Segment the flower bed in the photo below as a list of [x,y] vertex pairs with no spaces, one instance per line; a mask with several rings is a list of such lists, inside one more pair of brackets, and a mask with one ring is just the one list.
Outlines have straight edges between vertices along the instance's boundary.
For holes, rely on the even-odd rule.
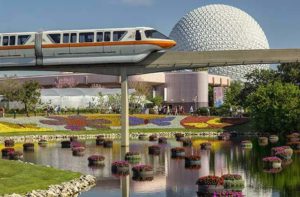
[[245,149],[252,149],[252,145],[253,146],[251,141],[249,140],[245,140],[241,142],[241,147]]
[[161,153],[160,148],[160,147],[156,145],[151,145],[153,146],[149,146],[148,149],[148,153],[151,155],[160,155],[160,151]]
[[139,162],[141,160],[141,156],[140,153],[136,152],[127,152],[125,155],[125,160],[131,162],[131,163],[134,162],[132,163]]
[[0,151],[2,152],[2,157],[8,157],[10,153],[16,152],[15,151],[15,149],[10,147],[6,148],[4,148]]
[[283,167],[281,166],[282,160],[280,158],[276,157],[272,156],[274,157],[267,157],[263,158],[263,168],[265,171],[269,171],[273,169],[280,169]]
[[4,143],[5,147],[13,147],[15,143],[14,144],[14,140],[5,140]]
[[61,148],[71,148],[71,142],[69,141],[62,141],[61,144]]
[[218,192],[222,192],[220,191],[224,190],[224,179],[220,177],[216,176],[204,176],[206,177],[201,177],[197,180],[196,184],[198,185],[198,194],[212,194]]
[[174,147],[176,148],[172,148],[171,151],[171,158],[180,159],[186,158],[185,157],[185,149],[181,147]]
[[137,165],[132,168],[133,176],[133,180],[140,181],[149,181],[153,180],[154,174],[153,167],[149,165]]
[[88,157],[88,162],[89,166],[103,166],[104,164],[105,157],[101,155],[92,155]]
[[72,147],[72,152],[73,156],[84,156],[85,148],[86,147],[74,147],[73,149]]
[[245,183],[244,180],[243,180],[241,175],[233,174],[225,174],[227,175],[223,175],[222,177],[224,180],[224,187],[227,189],[242,190],[240,189],[244,188]]
[[26,151],[34,151],[34,144],[32,143],[24,143],[23,146],[23,150]]
[[158,139],[158,143],[161,144],[167,144],[167,138],[165,137],[161,137]]
[[113,141],[111,140],[105,140],[103,143],[103,147],[106,148],[112,148],[113,146]]
[[112,167],[111,169],[113,174],[119,175],[120,176],[129,175],[129,163],[126,161],[116,161],[112,163]]
[[290,146],[281,146],[279,147],[273,147],[271,150],[271,154],[274,156],[276,156],[284,160],[290,160],[293,154],[293,148],[292,150]]
[[187,138],[186,138],[182,140],[183,146],[186,147],[191,147],[192,146],[192,142],[191,139]]
[[197,169],[201,168],[201,157],[197,155],[189,155],[191,156],[186,156],[185,159],[185,168],[193,169]]
[[203,142],[205,143],[201,143],[200,146],[201,150],[210,150],[212,146],[213,145],[209,142]]
[[276,135],[270,135],[269,137],[269,141],[272,143],[277,143],[279,141],[279,137]]
[[158,139],[157,135],[150,135],[149,137],[149,141],[157,141]]

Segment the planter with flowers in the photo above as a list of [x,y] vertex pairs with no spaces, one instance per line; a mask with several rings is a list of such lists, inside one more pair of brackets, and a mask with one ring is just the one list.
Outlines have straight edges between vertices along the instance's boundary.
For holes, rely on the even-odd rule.
[[200,146],[201,150],[211,150],[212,144],[209,142],[203,142],[205,143],[201,143]]
[[182,141],[183,137],[184,139],[184,134],[182,133],[175,133],[176,142],[177,141]]
[[148,135],[144,134],[140,134],[138,137],[139,140],[144,141],[148,140]]
[[10,140],[5,140],[4,143],[5,147],[13,147],[15,143],[14,140],[8,139]]
[[188,138],[184,138],[186,139],[182,139],[183,146],[186,147],[191,147],[192,145],[192,140]]
[[141,156],[140,153],[136,152],[127,152],[125,155],[125,160],[130,162],[131,163],[135,163],[140,161],[141,160]]
[[62,141],[61,144],[61,148],[71,148],[71,142],[69,141]]
[[199,169],[201,166],[201,157],[197,155],[189,155],[191,156],[186,156],[185,159],[185,168],[194,168]]
[[112,167],[111,169],[113,174],[120,175],[128,175],[129,173],[129,163],[126,161],[116,161],[112,163]]
[[241,147],[245,149],[252,149],[252,142],[249,140],[245,140],[241,142]]
[[241,175],[235,174],[225,174],[227,175],[223,175],[222,177],[224,180],[224,187],[227,189],[238,191],[236,190],[242,190],[244,188],[245,184],[244,180],[243,180]]
[[113,146],[113,141],[111,140],[105,140],[103,143],[103,147],[106,148],[112,148]]
[[161,137],[158,139],[158,143],[161,144],[167,144],[167,138],[165,137]]
[[287,141],[290,142],[296,142],[300,141],[300,133],[296,132],[292,133],[286,136],[287,137]]
[[97,146],[102,146],[104,143],[105,139],[103,138],[98,138],[97,136],[96,143]]
[[263,158],[263,168],[265,172],[270,172],[280,170],[282,169],[281,162],[282,164],[282,160],[279,158],[275,156],[271,156],[273,157],[267,157]]
[[18,151],[13,151],[15,152],[9,152],[8,155],[9,160],[21,160],[23,157],[23,153]]
[[198,185],[198,194],[211,194],[215,193],[220,192],[223,190],[224,190],[224,180],[222,177],[214,176],[204,176],[206,177],[201,177],[197,180],[196,184]]
[[154,174],[153,167],[149,165],[137,165],[132,168],[133,176],[133,180],[142,181],[153,180]]
[[289,146],[282,146],[278,147],[273,147],[271,150],[272,155],[280,158],[283,160],[290,160],[293,154],[293,149]]
[[149,137],[149,141],[157,141],[158,139],[157,135],[150,135]]
[[160,155],[160,151],[161,153],[160,148],[160,147],[156,145],[151,145],[153,146],[149,146],[148,149],[148,153],[151,155]]
[[39,140],[38,145],[41,147],[46,147],[48,143],[47,140],[41,139],[43,140]]
[[264,146],[268,145],[268,138],[266,137],[259,137],[258,139],[258,143],[260,146]]
[[272,143],[277,143],[279,141],[279,137],[276,135],[270,135],[269,137],[269,141]]
[[176,148],[172,148],[171,151],[171,157],[177,159],[181,159],[185,158],[185,149],[182,147],[174,147]]
[[2,157],[8,157],[10,153],[16,152],[15,151],[15,149],[10,147],[6,147],[8,148],[4,148],[0,151],[2,152]]
[[92,155],[88,157],[88,162],[89,166],[104,166],[104,163],[105,157],[101,155]]
[[23,146],[23,150],[26,151],[34,151],[34,144],[32,143],[24,143]]
[[85,147],[74,147],[73,149],[72,147],[72,152],[73,156],[84,156],[85,151]]

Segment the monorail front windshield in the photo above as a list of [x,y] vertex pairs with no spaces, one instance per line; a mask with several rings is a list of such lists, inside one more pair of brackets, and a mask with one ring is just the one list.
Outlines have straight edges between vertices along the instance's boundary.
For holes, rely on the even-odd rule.
[[145,36],[148,38],[163,39],[169,39],[168,37],[161,33],[155,30],[146,30],[145,32]]

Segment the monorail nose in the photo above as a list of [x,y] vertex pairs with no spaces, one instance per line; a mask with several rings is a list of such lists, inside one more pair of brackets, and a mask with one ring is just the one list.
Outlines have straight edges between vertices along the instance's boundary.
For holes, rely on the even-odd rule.
[[165,48],[171,48],[175,46],[176,46],[176,42],[173,40],[168,40],[165,46]]

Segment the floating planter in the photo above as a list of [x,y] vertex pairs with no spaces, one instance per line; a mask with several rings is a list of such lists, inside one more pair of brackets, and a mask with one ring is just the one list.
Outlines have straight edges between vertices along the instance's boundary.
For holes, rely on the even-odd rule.
[[102,146],[105,140],[104,138],[98,138],[97,136],[96,143],[97,146]]
[[292,133],[288,135],[287,136],[287,141],[290,142],[296,142],[300,141],[300,133],[297,132],[293,132],[295,133]]
[[267,157],[263,158],[263,168],[265,172],[272,173],[280,172],[282,169],[282,164],[281,166],[282,160],[279,158],[274,156],[272,157]]
[[16,152],[15,151],[15,149],[13,148],[7,147],[9,148],[4,148],[1,150],[2,154],[2,157],[8,157],[10,153]]
[[8,155],[9,160],[21,160],[23,157],[23,153],[18,151],[13,151],[15,152],[10,152]]
[[155,135],[150,135],[149,137],[149,141],[157,141],[158,139],[159,138]]
[[201,168],[201,157],[197,155],[192,155],[190,156],[186,156],[185,159],[185,168],[188,168],[197,169]]
[[144,134],[140,134],[138,137],[139,140],[144,141],[148,140],[148,135]]
[[290,142],[289,144],[293,150],[293,152],[298,153],[300,153],[300,142]]
[[111,170],[113,174],[118,175],[124,176],[125,175],[129,175],[129,163],[126,161],[116,161],[112,163],[112,167]]
[[258,142],[260,146],[264,146],[268,145],[268,138],[266,137],[259,137],[258,140]]
[[269,137],[269,141],[272,143],[277,143],[279,141],[279,137],[276,135],[270,135]]
[[184,134],[180,133],[175,133],[176,142],[177,141],[182,141],[184,137]]
[[77,141],[73,141],[72,143],[71,141],[71,148],[81,147],[85,147],[85,145]]
[[284,160],[290,160],[293,154],[293,148],[292,150],[290,146],[281,146],[279,147],[273,147],[271,150],[272,155],[280,158]]
[[200,146],[201,150],[211,150],[212,144],[209,142],[203,142],[205,143],[201,143]]
[[112,148],[113,146],[113,141],[111,140],[105,140],[103,143],[103,147],[108,148]]
[[4,143],[5,147],[13,147],[15,143],[14,144],[14,140],[8,139],[10,140],[5,140]]
[[93,155],[88,157],[88,162],[89,166],[104,166],[104,163],[105,157],[100,155]]
[[42,147],[46,147],[48,143],[47,140],[42,139],[42,141],[41,139],[38,143],[38,145]]
[[72,152],[73,156],[84,156],[85,148],[86,147],[74,147],[76,148],[72,148]]
[[241,142],[241,147],[245,149],[252,149],[252,142],[250,140],[246,140]]
[[149,146],[148,149],[148,153],[151,155],[160,155],[160,147],[156,145],[152,145],[154,146]]
[[140,161],[141,159],[141,155],[137,152],[127,152],[125,155],[125,160],[130,162],[131,163],[136,163]]
[[183,159],[185,156],[185,149],[181,147],[174,147],[176,148],[172,148],[171,151],[171,157],[177,159]]
[[224,179],[220,177],[216,176],[204,176],[206,177],[201,177],[197,180],[196,184],[198,185],[198,195],[214,194],[217,193],[222,192],[224,189]]
[[69,138],[71,142],[77,141],[78,139],[78,137],[76,136],[72,136]]
[[104,139],[104,135],[99,135],[95,138],[98,139]]
[[230,133],[226,132],[224,132],[219,135],[218,136],[218,140],[221,140],[226,141],[230,140]]
[[132,179],[138,181],[149,181],[153,180],[154,174],[153,167],[149,165],[137,165],[132,168],[133,175]]
[[61,144],[61,148],[71,148],[71,142],[69,141],[62,141]]
[[23,145],[23,150],[26,151],[34,151],[34,144],[32,143],[26,143],[24,144]]
[[182,140],[183,146],[186,147],[191,147],[192,146],[192,142],[191,139],[187,138],[186,138]]
[[167,144],[167,138],[165,137],[161,137],[158,139],[158,143],[161,144]]
[[243,180],[241,175],[233,174],[228,174],[224,175],[220,178],[223,178],[224,182],[224,188],[227,189],[233,190],[236,191],[240,191],[244,188],[245,184],[244,180]]

